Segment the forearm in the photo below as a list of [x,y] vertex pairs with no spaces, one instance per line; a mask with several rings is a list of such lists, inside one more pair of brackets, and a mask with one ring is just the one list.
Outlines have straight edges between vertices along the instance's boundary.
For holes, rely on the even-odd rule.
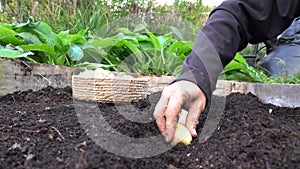
[[176,80],[187,80],[196,83],[202,90],[208,99],[210,99],[212,91],[214,90],[217,79],[224,66],[226,66],[234,57],[235,53],[244,48],[249,43],[256,43],[261,42],[278,35],[291,24],[293,18],[299,16],[300,10],[300,0],[287,1],[283,0],[272,0],[256,1],[236,0],[230,1],[227,0],[212,12],[210,17],[207,23],[200,32],[195,42],[192,53],[189,56],[184,62],[182,74]]

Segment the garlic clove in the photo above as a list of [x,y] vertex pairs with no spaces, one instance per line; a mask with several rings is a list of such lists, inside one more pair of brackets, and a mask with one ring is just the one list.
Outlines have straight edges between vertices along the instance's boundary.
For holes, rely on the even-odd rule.
[[189,145],[191,143],[192,139],[192,137],[189,131],[183,124],[179,123],[177,123],[176,126],[175,135],[173,141],[170,143],[173,145],[175,145],[179,143],[180,142],[186,145]]

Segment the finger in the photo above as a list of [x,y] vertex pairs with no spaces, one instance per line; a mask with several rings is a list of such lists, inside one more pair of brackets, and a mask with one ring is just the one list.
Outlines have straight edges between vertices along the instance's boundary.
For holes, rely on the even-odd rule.
[[169,98],[169,96],[165,93],[162,94],[160,99],[156,105],[154,112],[154,117],[156,120],[157,125],[160,131],[160,132],[164,134],[166,127],[166,122],[165,113],[167,106]]
[[199,103],[195,103],[195,102],[190,106],[189,111],[189,112],[186,119],[186,126],[190,132],[193,137],[197,137],[197,135],[196,128],[199,122],[200,121],[198,121],[201,114],[204,109],[205,105],[201,102]]
[[176,126],[178,115],[181,109],[182,103],[182,98],[178,97],[170,97],[165,114],[166,118],[166,129],[165,131],[166,141],[169,142],[173,140],[175,133]]

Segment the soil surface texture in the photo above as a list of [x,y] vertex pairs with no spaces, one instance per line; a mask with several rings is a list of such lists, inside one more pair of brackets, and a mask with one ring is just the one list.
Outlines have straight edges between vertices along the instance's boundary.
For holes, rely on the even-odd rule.
[[[205,142],[199,142],[199,137],[193,139],[191,145],[187,146],[180,144],[166,151],[150,157],[138,158],[124,157],[113,152],[127,153],[129,157],[131,153],[141,154],[146,150],[142,147],[134,149],[126,149],[127,145],[116,147],[116,139],[110,136],[116,133],[137,139],[158,137],[157,144],[166,145],[160,135],[152,116],[155,104],[159,99],[160,93],[151,94],[147,99],[128,104],[122,103],[109,104],[84,102],[72,100],[72,88],[57,89],[49,87],[36,92],[30,91],[13,93],[0,98],[0,169],[47,168],[55,169],[66,168],[74,169],[131,168],[149,168],[158,169],[162,168],[169,169],[182,168],[186,169],[203,168],[261,168],[272,169],[281,168],[293,169],[300,168],[300,108],[282,108],[267,104],[263,104],[253,95],[232,94],[227,97],[225,108],[217,128]],[[208,113],[204,112],[201,116],[198,128],[198,134],[201,133]],[[102,139],[104,133],[109,133],[107,138]],[[161,151],[153,146],[153,151]],[[147,124],[140,122],[148,120]],[[109,151],[105,146],[111,146]]]

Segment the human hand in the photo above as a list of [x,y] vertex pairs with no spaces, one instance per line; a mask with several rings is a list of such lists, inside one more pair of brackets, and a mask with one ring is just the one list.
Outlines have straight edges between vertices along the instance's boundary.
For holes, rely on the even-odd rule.
[[206,103],[206,99],[205,95],[199,87],[194,83],[186,80],[182,80],[174,83],[166,87],[163,91],[160,99],[155,108],[154,112],[154,116],[159,129],[166,139],[167,142],[171,142],[174,138],[175,130],[179,113],[180,113],[182,108],[188,110],[188,114],[185,123],[185,125],[188,129],[193,137],[197,137],[196,129],[197,123],[198,125],[198,120],[201,114],[205,107]]

